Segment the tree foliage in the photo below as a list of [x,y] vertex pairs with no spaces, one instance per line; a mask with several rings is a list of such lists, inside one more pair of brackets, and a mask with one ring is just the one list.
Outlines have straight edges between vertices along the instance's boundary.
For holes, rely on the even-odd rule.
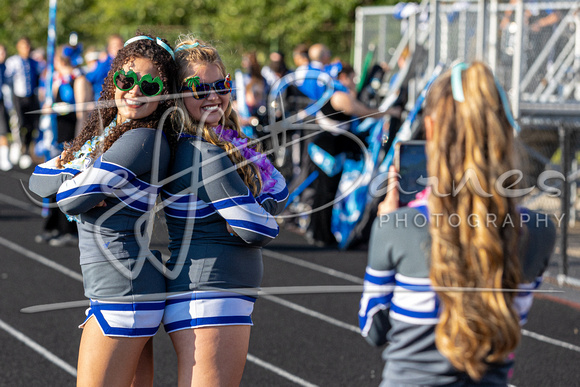
[[[108,35],[116,33],[127,39],[138,29],[160,35],[173,42],[180,33],[191,33],[204,40],[212,42],[220,51],[229,68],[239,67],[241,54],[255,49],[263,62],[270,51],[277,50],[287,53],[287,60],[291,66],[290,51],[299,43],[325,43],[335,55],[349,61],[353,42],[356,7],[360,6],[396,4],[396,0],[371,1],[367,0],[326,0],[322,2],[311,0],[288,0],[284,2],[269,0],[141,0],[137,2],[113,0],[58,0],[57,25],[57,44],[66,43],[71,32],[77,32],[84,47],[93,46],[103,50]],[[0,0],[0,43],[5,44],[10,54],[15,52],[14,46],[17,39],[25,35],[30,37],[35,47],[47,46],[48,0]]]

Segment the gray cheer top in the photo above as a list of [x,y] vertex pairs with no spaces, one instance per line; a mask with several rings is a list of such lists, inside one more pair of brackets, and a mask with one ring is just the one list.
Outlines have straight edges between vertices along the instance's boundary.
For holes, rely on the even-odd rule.
[[[171,168],[167,184],[163,186],[162,195],[170,241],[171,258],[166,266],[176,274],[168,280],[167,292],[179,292],[208,287],[226,288],[245,287],[259,287],[262,277],[262,261],[261,248],[277,236],[279,228],[273,215],[280,213],[284,208],[288,193],[283,176],[275,168],[272,176],[276,181],[275,186],[267,193],[254,197],[237,172],[236,167],[223,149],[194,136],[183,136],[178,144],[175,160]],[[227,228],[228,223],[236,233],[231,235]]]
[[[125,132],[104,154],[97,158],[91,167],[80,173],[74,169],[59,169],[54,166],[56,158],[36,167],[29,183],[30,190],[43,197],[47,197],[56,194],[58,206],[66,215],[78,215],[80,262],[83,265],[96,262],[113,261],[120,259],[152,257],[149,248],[149,237],[146,230],[150,215],[161,187],[160,181],[166,177],[170,158],[170,148],[162,131],[148,128],[137,128]],[[106,205],[96,207],[103,199]]]
[[[383,352],[383,358],[386,362],[381,386],[436,386],[440,385],[467,386],[476,384],[464,373],[457,371],[437,349],[435,343],[435,327],[438,321],[439,301],[436,293],[432,290],[429,275],[429,261],[431,242],[429,231],[428,214],[426,205],[415,208],[401,208],[390,214],[379,217],[374,222],[370,241],[368,264],[365,275],[364,291],[360,302],[359,323],[362,335],[373,345],[389,344]],[[523,291],[517,294],[514,300],[515,309],[519,312],[521,324],[525,323],[533,298],[533,293],[524,291],[535,289],[541,284],[541,276],[545,269],[555,243],[556,231],[553,223],[543,214],[521,209],[519,218],[512,221],[522,223],[524,230],[520,246],[520,259],[523,272],[522,282],[519,286]],[[510,369],[514,362],[507,359],[503,363],[489,364],[488,370],[478,385],[491,386],[506,386]],[[449,221],[440,217],[437,222]]]

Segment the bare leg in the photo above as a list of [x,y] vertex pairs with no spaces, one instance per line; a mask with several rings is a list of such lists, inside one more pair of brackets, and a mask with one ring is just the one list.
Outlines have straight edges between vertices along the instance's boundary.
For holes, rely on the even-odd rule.
[[140,355],[150,337],[137,338],[111,337],[104,336],[95,318],[90,318],[84,327],[80,344],[77,377],[77,386],[82,387],[104,386],[109,387],[123,387],[130,386],[138,366]]
[[170,334],[178,359],[178,387],[225,386],[239,386],[245,365],[248,350],[251,326],[221,326],[217,327],[211,327],[181,330]]
[[153,338],[150,338],[147,342],[140,356],[138,366],[131,385],[133,387],[152,387],[154,378]]

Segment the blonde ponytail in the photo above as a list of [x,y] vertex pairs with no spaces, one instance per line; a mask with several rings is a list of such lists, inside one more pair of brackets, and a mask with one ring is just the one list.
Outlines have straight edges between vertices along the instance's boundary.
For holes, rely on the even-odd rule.
[[[465,102],[456,102],[453,97],[450,74],[445,74],[431,87],[426,114],[433,118],[434,125],[432,139],[429,143],[428,173],[439,180],[434,192],[451,193],[467,173],[476,178],[480,188],[492,195],[481,195],[470,182],[457,192],[447,196],[431,194],[428,205],[430,212],[443,220],[429,224],[432,238],[430,278],[434,286],[493,290],[489,291],[437,291],[441,304],[441,312],[435,335],[437,348],[458,370],[467,372],[472,379],[479,380],[486,371],[487,363],[503,361],[516,347],[520,339],[519,317],[513,306],[513,293],[500,291],[517,288],[520,277],[518,254],[519,226],[515,199],[503,196],[496,191],[495,185],[499,176],[515,167],[511,155],[513,147],[513,131],[506,117],[493,75],[484,64],[475,63],[462,74]],[[462,222],[458,225],[446,220],[455,213]]]

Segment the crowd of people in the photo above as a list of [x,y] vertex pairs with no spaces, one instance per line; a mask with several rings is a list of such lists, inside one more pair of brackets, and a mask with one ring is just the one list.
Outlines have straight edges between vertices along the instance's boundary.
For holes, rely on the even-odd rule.
[[[310,243],[320,246],[336,246],[336,240],[331,230],[332,205],[327,205],[334,200],[341,174],[327,175],[314,161],[313,148],[334,158],[347,154],[357,157],[361,152],[352,141],[341,135],[338,131],[349,131],[358,124],[357,117],[379,117],[377,109],[368,107],[357,99],[354,69],[338,58],[332,58],[331,51],[323,44],[301,45],[295,47],[292,53],[292,65],[288,66],[283,51],[269,53],[267,65],[261,65],[256,51],[246,52],[241,59],[241,77],[232,83],[233,108],[238,112],[242,131],[251,138],[259,139],[267,150],[273,145],[267,131],[270,120],[269,116],[272,109],[277,109],[277,119],[281,120],[298,112],[321,97],[323,89],[314,78],[317,72],[324,72],[331,76],[335,92],[321,111],[313,116],[325,132],[286,149],[285,164],[278,166],[291,187],[296,188],[304,177],[315,171],[319,176],[297,200],[301,209],[315,210],[296,228],[298,216],[289,218],[286,225],[305,234]],[[7,96],[1,108],[8,107],[0,120],[0,168],[6,172],[16,165],[24,170],[32,165],[32,157],[46,157],[46,149],[40,154],[34,150],[33,134],[39,133],[39,115],[23,113],[49,107],[45,101],[47,66],[41,50],[35,50],[41,54],[32,56],[30,42],[25,36],[17,44],[18,54],[6,60],[0,79]],[[51,108],[59,111],[54,124],[56,128],[53,153],[60,150],[78,135],[88,115],[87,103],[100,99],[102,84],[123,41],[119,35],[110,35],[105,50],[99,51],[92,47],[84,48],[73,33],[68,44],[61,45],[55,50]],[[45,199],[46,220],[43,231],[34,239],[39,243],[47,243],[54,247],[75,245],[78,241],[76,229],[52,206],[54,199]],[[283,78],[293,72],[298,79],[281,93],[283,106],[274,107],[268,104],[269,94]],[[293,129],[287,134],[287,138],[297,139],[312,132]],[[0,62],[4,48],[0,47]],[[12,137],[12,146],[7,142]]]
[[[91,48],[84,52],[82,44],[78,42],[78,37],[73,33],[68,44],[57,47],[54,60],[54,72],[52,82],[47,80],[47,60],[44,48],[32,49],[30,38],[23,36],[16,42],[16,54],[6,58],[6,47],[0,44],[0,95],[2,114],[0,114],[0,170],[7,171],[16,166],[25,169],[31,166],[35,153],[33,149],[39,127],[39,114],[24,114],[45,107],[47,93],[46,88],[51,82],[54,87],[51,94],[53,102],[61,106],[63,112],[68,112],[64,104],[72,106],[76,103],[80,103],[98,100],[104,79],[108,72],[112,60],[123,43],[122,37],[116,35],[110,36],[106,50],[101,52]],[[66,142],[77,135],[86,115],[86,111],[77,111],[78,124],[76,129],[70,137],[69,126],[64,124],[58,125],[58,143]],[[8,144],[8,137],[12,137],[12,144]],[[77,87],[69,90],[75,82]]]
[[[54,69],[51,83],[48,79],[48,68],[45,52],[43,48],[32,49],[31,43],[28,37],[21,37],[16,44],[16,54],[6,58],[6,47],[0,44],[0,170],[9,171],[15,167],[26,169],[42,158],[63,150],[64,144],[71,141],[78,135],[88,116],[88,112],[84,104],[97,100],[100,96],[102,85],[117,51],[123,46],[123,39],[118,35],[109,36],[106,50],[100,52],[92,48],[84,52],[77,36],[73,33],[68,43],[56,47],[53,61]],[[54,208],[54,198],[45,198],[44,214],[46,219],[42,232],[35,237],[36,243],[46,243],[56,247],[78,245],[78,239],[76,226],[67,221],[62,212]],[[48,131],[43,130],[39,113],[26,114],[37,111],[42,108],[53,108],[57,113],[53,122],[49,120]],[[42,145],[42,137],[47,135],[53,136],[51,150]],[[52,84],[52,90],[47,93],[48,86]]]
[[[244,131],[247,135],[261,140],[266,149],[271,149],[273,161],[279,155],[273,145],[275,133],[270,132],[268,126],[273,124],[272,117],[277,121],[286,120],[293,124],[286,128],[285,139],[288,144],[292,139],[292,145],[285,146],[283,162],[277,165],[287,180],[291,191],[301,191],[293,199],[292,205],[284,214],[284,226],[305,235],[309,243],[317,246],[336,247],[337,241],[332,229],[333,206],[343,171],[341,161],[345,158],[361,159],[363,152],[359,143],[367,141],[366,134],[358,134],[358,141],[352,139],[353,130],[366,118],[379,119],[387,114],[394,120],[400,118],[400,110],[379,111],[377,107],[372,107],[360,100],[356,81],[357,75],[351,65],[332,55],[331,50],[324,44],[317,43],[310,45],[300,44],[292,51],[293,70],[286,65],[284,52],[271,52],[266,66],[260,65],[255,52],[245,53],[242,59],[242,79],[235,78],[236,105]],[[305,109],[316,104],[320,106],[297,120],[293,119],[299,113],[304,113]],[[302,128],[309,123],[316,123],[316,130]],[[303,186],[310,176],[316,176],[309,185]],[[331,95],[323,96],[327,88],[332,90]],[[328,76],[327,81],[321,82],[320,75]]]
[[[400,110],[381,111],[358,100],[354,69],[345,62],[333,60],[330,49],[322,44],[296,46],[292,54],[295,70],[287,68],[283,52],[270,53],[268,66],[260,66],[255,51],[242,57],[242,77],[233,80],[215,47],[191,35],[181,35],[175,45],[163,38],[138,33],[127,41],[112,35],[102,59],[89,50],[82,61],[78,44],[59,45],[55,54],[52,99],[56,115],[58,153],[36,166],[29,181],[30,190],[46,200],[50,213],[38,242],[78,243],[85,296],[90,299],[79,349],[78,386],[153,385],[153,338],[163,324],[176,350],[180,385],[239,385],[246,362],[254,305],[263,276],[261,248],[278,236],[279,225],[275,218],[286,210],[290,192],[300,189],[306,177],[317,176],[296,200],[313,210],[303,231],[308,241],[318,245],[336,245],[331,229],[332,206],[341,178],[341,157],[359,158],[361,150],[349,134],[367,117],[379,119],[385,115],[400,119]],[[427,95],[424,117],[428,173],[438,181],[401,209],[397,189],[390,189],[378,208],[369,243],[369,257],[359,314],[361,334],[374,345],[390,344],[384,352],[386,363],[382,385],[507,385],[521,324],[525,321],[531,302],[529,290],[538,287],[555,242],[555,230],[550,221],[540,228],[537,214],[519,206],[516,199],[493,190],[500,175],[514,168],[512,121],[503,91],[486,64],[458,64],[437,79]],[[46,105],[34,95],[43,85],[44,64],[32,58],[29,39],[22,38],[17,43],[18,54],[7,59],[0,80],[10,87],[8,110],[13,109],[11,126],[0,119],[0,162],[4,171],[13,167],[13,147],[20,168],[29,168],[33,135],[38,128],[36,116],[23,113]],[[267,95],[280,93],[288,107],[278,121],[319,102],[321,107],[310,115],[320,128],[299,147],[296,168],[275,167],[269,154],[268,111]],[[149,248],[149,232],[154,212],[164,210],[171,256],[164,262],[160,253]],[[492,197],[482,197],[469,184],[454,195],[444,195],[467,170],[475,170]],[[474,215],[487,219],[491,213],[496,221],[484,226],[466,221]],[[466,218],[459,228],[443,220],[455,215]],[[99,100],[91,111],[68,108]],[[416,221],[393,222],[401,217],[425,217],[421,227]],[[291,73],[294,81],[282,91],[277,85]],[[288,133],[303,136],[299,121]],[[13,145],[8,146],[7,135],[12,130]],[[524,219],[528,221],[506,223],[506,219]],[[391,170],[390,178],[396,182],[397,171]]]

